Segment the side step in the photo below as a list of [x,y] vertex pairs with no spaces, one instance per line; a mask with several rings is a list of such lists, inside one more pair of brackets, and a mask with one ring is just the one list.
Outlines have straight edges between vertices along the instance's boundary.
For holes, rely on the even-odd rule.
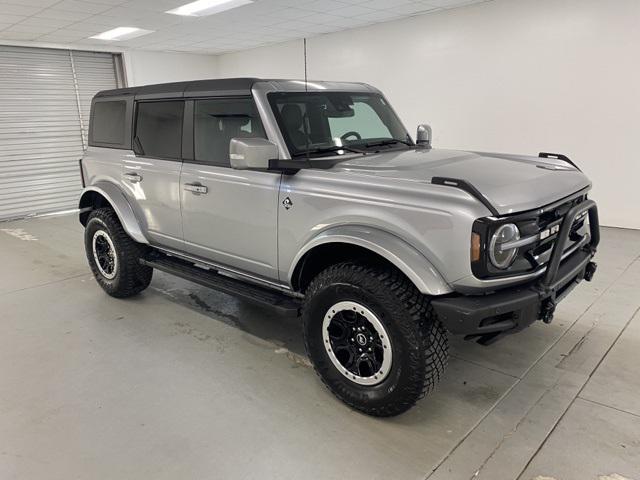
[[243,299],[257,304],[268,305],[283,314],[297,316],[301,307],[301,300],[276,290],[263,287],[246,282],[221,274],[214,270],[208,270],[198,267],[192,263],[178,258],[165,255],[154,254],[140,259],[140,263],[148,266],[222,292],[243,298]]

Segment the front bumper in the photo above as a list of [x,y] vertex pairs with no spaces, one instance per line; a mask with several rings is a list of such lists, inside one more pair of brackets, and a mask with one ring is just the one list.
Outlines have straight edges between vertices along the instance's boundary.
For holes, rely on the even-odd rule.
[[[505,335],[518,332],[540,318],[547,323],[551,322],[556,305],[583,279],[590,281],[596,271],[596,265],[592,260],[599,242],[599,224],[596,204],[591,200],[586,200],[571,209],[565,216],[543,278],[532,283],[501,290],[487,295],[469,296],[458,295],[442,297],[432,300],[432,305],[440,320],[451,333],[464,335],[485,345],[493,342]],[[571,228],[576,218],[585,211],[589,213],[590,242],[562,261],[562,254],[569,237]]]

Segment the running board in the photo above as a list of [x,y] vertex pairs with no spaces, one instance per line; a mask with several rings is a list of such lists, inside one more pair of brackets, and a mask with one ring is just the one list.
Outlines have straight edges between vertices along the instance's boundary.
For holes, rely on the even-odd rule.
[[268,305],[283,314],[297,316],[301,307],[301,301],[280,291],[245,282],[229,276],[223,275],[214,270],[209,270],[201,268],[190,262],[178,258],[154,253],[145,258],[141,258],[139,263],[182,278],[204,286],[232,295],[257,304]]

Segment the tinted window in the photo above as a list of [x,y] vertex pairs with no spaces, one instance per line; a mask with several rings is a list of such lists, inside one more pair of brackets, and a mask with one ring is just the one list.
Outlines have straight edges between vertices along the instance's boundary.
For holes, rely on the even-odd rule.
[[194,152],[196,160],[221,165],[229,165],[229,143],[232,138],[241,137],[258,137],[265,138],[263,127],[255,108],[253,100],[248,98],[246,99],[230,99],[196,100],[195,105],[194,130]]
[[95,103],[92,121],[92,138],[94,142],[109,144],[124,144],[125,124],[126,101],[104,101]]
[[182,122],[184,101],[164,101],[162,102],[140,102],[137,107],[136,130],[136,138],[145,156],[162,158],[177,159],[181,157]]
[[355,135],[345,135],[350,132],[358,133],[363,138],[388,138],[393,136],[390,131],[372,107],[367,102],[355,100],[352,106],[354,113],[354,118],[327,117],[332,138],[342,137],[343,135],[348,139],[353,139]]
[[384,98],[377,93],[355,92],[280,92],[268,94],[268,99],[292,156],[303,156],[308,150],[313,155],[332,155],[341,154],[340,150],[336,151],[336,147],[347,146],[360,150],[373,149],[380,149],[380,142],[384,142],[388,148],[410,148],[410,138],[399,120]]

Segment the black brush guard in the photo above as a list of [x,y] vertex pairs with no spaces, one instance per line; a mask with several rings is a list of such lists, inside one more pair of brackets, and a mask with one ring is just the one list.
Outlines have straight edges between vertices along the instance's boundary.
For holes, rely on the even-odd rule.
[[[592,260],[600,240],[597,206],[593,200],[586,200],[568,210],[564,218],[544,274],[541,278],[527,284],[501,290],[487,295],[471,296],[451,296],[434,299],[432,304],[439,318],[451,333],[465,335],[467,339],[473,339],[484,345],[491,343],[503,336],[522,330],[538,319],[542,319],[546,324],[551,322],[557,303],[561,300],[582,280],[590,281],[595,273],[597,266]],[[572,227],[578,216],[588,211],[590,234],[589,242],[579,248],[566,258],[562,259]]]

